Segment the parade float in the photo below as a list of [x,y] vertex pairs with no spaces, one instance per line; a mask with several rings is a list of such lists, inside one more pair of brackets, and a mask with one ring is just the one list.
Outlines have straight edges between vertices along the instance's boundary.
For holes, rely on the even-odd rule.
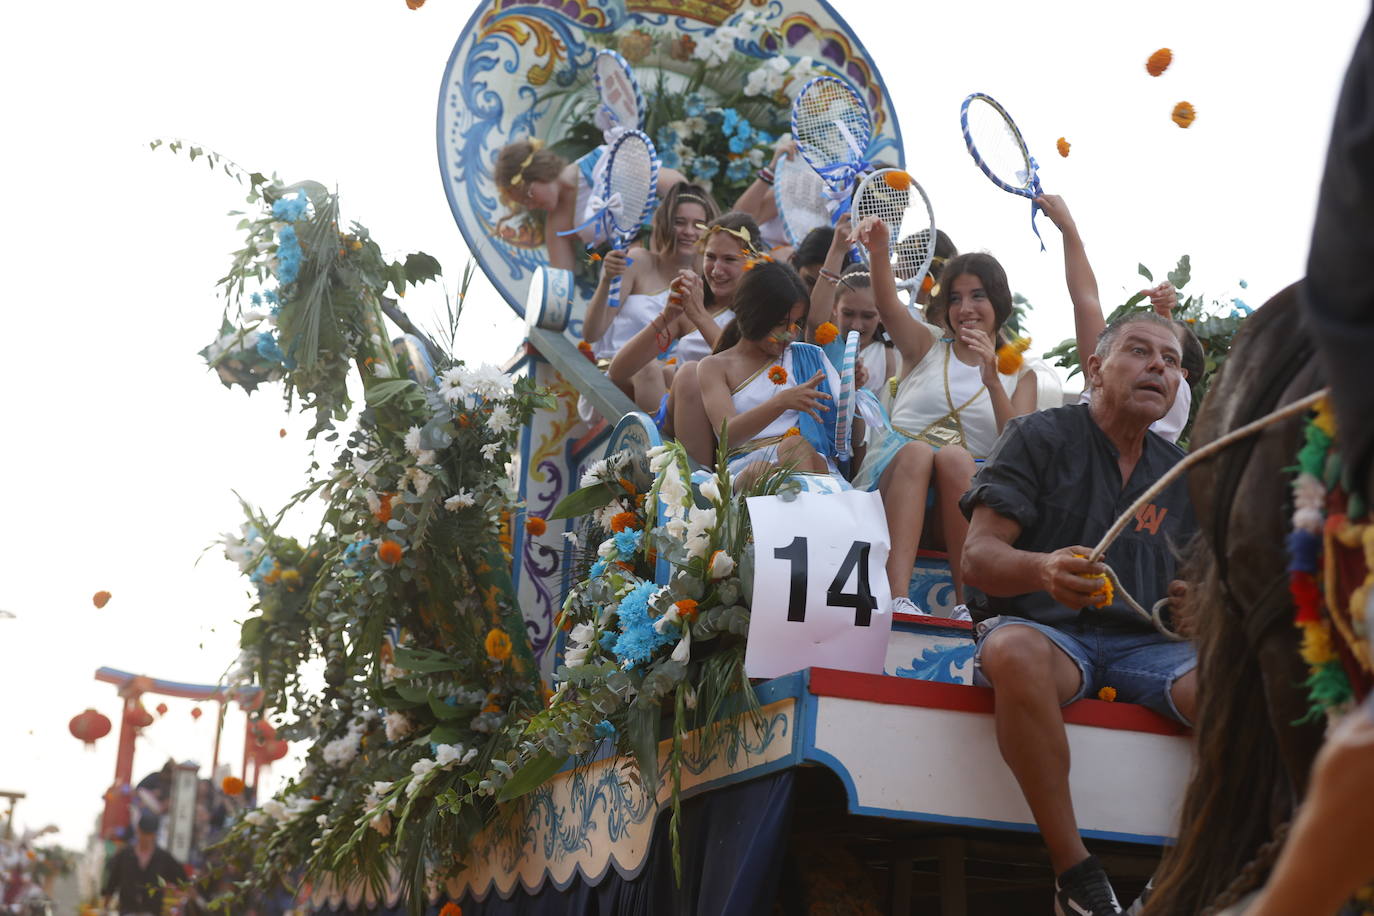
[[[570,161],[597,145],[595,58],[613,49],[633,68],[645,127],[667,162],[732,201],[786,125],[790,96],[816,75],[842,79],[872,109],[873,135],[864,158],[902,164],[901,135],[882,80],[859,40],[826,2],[488,2],[481,4],[457,42],[441,83],[437,147],[446,196],[478,267],[529,328],[523,350],[502,366],[466,364],[454,354],[470,267],[444,329],[417,328],[402,308],[405,292],[441,270],[429,254],[391,255],[324,185],[245,172],[207,151],[171,144],[232,174],[249,193],[243,244],[222,284],[226,315],[203,356],[227,387],[283,383],[289,408],[313,412],[317,463],[293,505],[272,514],[254,509],[223,545],[256,592],[229,687],[258,685],[277,733],[310,746],[304,771],[239,822],[220,850],[219,874],[234,885],[217,903],[227,913],[288,887],[317,912],[765,912],[835,904],[834,912],[985,912],[1044,902],[1051,877],[1029,810],[996,748],[990,690],[971,685],[971,627],[949,617],[953,592],[943,556],[922,555],[910,593],[929,615],[884,615],[865,582],[885,582],[880,551],[852,547],[886,542],[859,493],[800,493],[782,474],[764,478],[737,496],[725,463],[698,468],[577,348],[593,269],[550,266],[541,222],[503,200],[492,175],[497,152],[512,139],[535,136]],[[1172,832],[1191,754],[1187,732],[1141,707],[1088,698],[1066,709],[1078,822],[1126,891],[1143,883]],[[288,537],[281,520],[295,507],[314,512],[320,524],[309,538]]]

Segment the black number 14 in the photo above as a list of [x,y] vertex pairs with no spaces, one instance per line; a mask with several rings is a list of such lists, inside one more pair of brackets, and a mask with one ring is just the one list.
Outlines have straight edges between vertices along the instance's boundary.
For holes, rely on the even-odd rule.
[[[855,541],[851,545],[837,573],[827,589],[827,606],[855,608],[855,626],[865,627],[870,625],[871,615],[876,608],[876,600],[871,592],[868,572],[871,542]],[[774,558],[789,561],[790,569],[789,601],[787,620],[801,622],[805,620],[808,577],[807,537],[797,536],[787,546],[774,549]],[[855,592],[845,592],[844,587],[857,564],[858,570]]]

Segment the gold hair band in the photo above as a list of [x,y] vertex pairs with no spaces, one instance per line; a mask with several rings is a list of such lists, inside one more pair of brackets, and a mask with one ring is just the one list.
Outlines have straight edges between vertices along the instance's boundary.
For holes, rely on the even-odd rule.
[[524,178],[523,172],[532,162],[537,151],[543,147],[543,141],[535,137],[530,137],[527,141],[530,147],[530,151],[517,169],[514,175],[510,181],[512,187],[519,185],[523,182]]

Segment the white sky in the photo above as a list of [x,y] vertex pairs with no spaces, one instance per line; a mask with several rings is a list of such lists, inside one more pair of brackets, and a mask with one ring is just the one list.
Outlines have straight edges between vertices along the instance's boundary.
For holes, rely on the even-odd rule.
[[[466,255],[441,189],[435,151],[435,111],[442,69],[474,5],[470,0],[433,0],[414,13],[400,0],[239,0],[235,3],[69,1],[10,5],[0,35],[6,203],[0,234],[8,303],[0,375],[6,433],[0,443],[7,522],[0,531],[0,606],[19,615],[0,622],[0,788],[29,792],[17,810],[20,825],[58,824],[65,844],[81,846],[113,772],[115,733],[87,754],[66,731],[70,717],[91,705],[118,722],[114,689],[91,678],[101,664],[175,680],[213,683],[236,654],[237,621],[249,605],[243,580],[216,551],[195,566],[203,547],[241,521],[234,492],[274,510],[302,483],[309,458],[303,420],[284,416],[277,391],[225,391],[196,354],[215,335],[221,308],[213,290],[239,240],[225,211],[240,208],[243,193],[229,178],[145,145],[153,137],[183,137],[258,170],[338,185],[347,219],[359,219],[396,256],[420,248],[440,258],[454,284]],[[868,45],[897,104],[911,170],[931,194],[938,222],[963,249],[990,249],[1036,308],[1029,325],[1039,351],[1071,334],[1056,230],[1042,219],[1049,250],[1040,255],[1028,227],[1029,204],[993,188],[969,160],[958,131],[958,103],[971,90],[990,92],[1013,112],[1041,163],[1044,187],[1070,199],[1109,303],[1138,288],[1137,261],[1162,274],[1185,251],[1194,257],[1194,289],[1258,304],[1301,274],[1336,92],[1368,5],[1364,0],[1322,0],[1299,15],[1275,2],[981,3],[960,8],[931,4],[916,8],[841,0],[839,10]],[[170,714],[147,730],[134,768],[140,776],[172,756],[209,761],[213,716],[192,722],[187,701],[169,700]],[[469,299],[464,344],[471,359],[495,361],[514,350],[523,328],[488,287]],[[1175,65],[1159,80],[1144,74],[1143,60],[1160,45],[1174,49]],[[411,313],[425,317],[443,298],[437,287],[408,296]],[[1185,132],[1168,119],[1180,99],[1196,106],[1199,120]],[[238,764],[242,720],[234,718],[223,757]],[[89,602],[99,588],[115,595],[104,611]],[[1066,161],[1053,148],[1061,134],[1074,145]]]

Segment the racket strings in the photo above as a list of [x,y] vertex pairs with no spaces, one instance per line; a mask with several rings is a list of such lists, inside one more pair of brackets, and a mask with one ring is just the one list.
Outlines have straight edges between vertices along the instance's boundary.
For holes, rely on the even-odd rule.
[[913,181],[905,187],[893,187],[884,180],[886,174],[879,172],[864,182],[856,195],[853,205],[856,219],[860,220],[870,216],[878,217],[888,228],[890,240],[890,262],[898,279],[905,281],[918,279],[928,268],[934,245],[933,216],[925,197]]
[[819,78],[808,85],[794,102],[792,117],[794,138],[810,163],[818,168],[845,162],[862,162],[871,136],[871,120],[866,107],[845,84],[832,78]]
[[610,219],[616,230],[623,233],[637,232],[653,195],[652,175],[653,169],[653,152],[641,137],[631,136],[626,138],[615,147],[607,173],[607,181],[611,199],[619,195],[620,205],[610,211]]
[[1027,152],[1015,129],[1000,110],[982,99],[975,99],[968,107],[968,125],[969,135],[979,157],[987,168],[1001,181],[1014,187],[1028,188],[1031,180],[1030,166]]
[[793,245],[798,245],[812,229],[829,224],[829,213],[826,205],[825,184],[812,168],[797,158],[788,157],[780,160],[776,169],[774,192],[778,210],[787,236]]

